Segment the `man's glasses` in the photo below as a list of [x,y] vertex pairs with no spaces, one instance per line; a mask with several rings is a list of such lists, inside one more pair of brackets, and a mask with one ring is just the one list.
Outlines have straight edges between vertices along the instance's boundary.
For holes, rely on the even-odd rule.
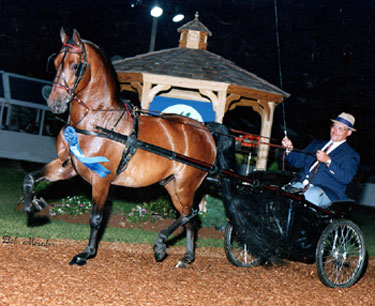
[[340,132],[344,132],[348,130],[348,128],[342,125],[336,124],[338,123],[333,123],[332,125],[331,123],[331,128],[335,128],[336,129]]

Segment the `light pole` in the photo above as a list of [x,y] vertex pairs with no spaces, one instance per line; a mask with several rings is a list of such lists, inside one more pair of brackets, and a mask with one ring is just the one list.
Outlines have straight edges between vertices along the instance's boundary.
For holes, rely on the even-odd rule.
[[[163,14],[163,9],[158,6],[156,6],[151,9],[150,14],[151,15],[153,19],[152,26],[150,41],[149,52],[150,52],[154,51],[157,31],[158,18]],[[184,15],[180,13],[175,8],[175,12],[177,12],[172,19],[173,22],[177,23],[183,20],[184,19]]]
[[158,18],[163,14],[163,9],[157,6],[155,6],[155,7],[151,9],[150,13],[153,18],[151,35],[150,39],[150,43],[149,52],[150,52],[154,51],[157,29]]

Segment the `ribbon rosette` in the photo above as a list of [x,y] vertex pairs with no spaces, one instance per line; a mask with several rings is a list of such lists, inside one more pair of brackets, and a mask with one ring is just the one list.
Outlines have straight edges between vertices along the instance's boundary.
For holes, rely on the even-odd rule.
[[70,150],[73,155],[82,163],[101,177],[104,178],[111,172],[98,162],[109,162],[109,160],[103,156],[89,157],[84,156],[78,143],[78,137],[76,132],[74,128],[70,126],[67,126],[64,132],[64,135],[70,146]]

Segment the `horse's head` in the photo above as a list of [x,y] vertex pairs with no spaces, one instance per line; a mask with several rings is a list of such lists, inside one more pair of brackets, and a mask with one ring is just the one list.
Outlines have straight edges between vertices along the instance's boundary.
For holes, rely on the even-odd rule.
[[56,57],[54,63],[56,70],[56,75],[53,83],[53,87],[50,95],[48,99],[48,104],[53,113],[64,113],[68,108],[69,103],[73,101],[76,97],[87,85],[90,81],[91,75],[89,62],[88,64],[86,45],[81,39],[79,34],[75,29],[72,38],[68,37],[63,28],[60,31],[61,40],[63,45]]

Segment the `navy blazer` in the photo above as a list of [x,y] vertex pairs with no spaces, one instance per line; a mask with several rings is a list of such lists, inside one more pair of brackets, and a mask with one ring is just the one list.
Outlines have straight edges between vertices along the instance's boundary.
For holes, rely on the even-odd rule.
[[[360,160],[359,154],[351,148],[349,144],[346,141],[328,154],[332,161],[329,167],[322,163],[321,162],[317,173],[311,184],[318,186],[323,189],[331,201],[342,200],[348,199],[345,193],[347,185],[351,182],[357,171]],[[316,161],[316,157],[305,153],[292,151],[287,155],[286,160],[294,167],[299,168],[303,168],[300,179],[301,182],[306,179],[307,174],[311,180],[313,170],[309,173],[309,169],[314,161]],[[304,149],[306,151],[315,152],[323,147],[328,141],[319,141],[315,140]]]

